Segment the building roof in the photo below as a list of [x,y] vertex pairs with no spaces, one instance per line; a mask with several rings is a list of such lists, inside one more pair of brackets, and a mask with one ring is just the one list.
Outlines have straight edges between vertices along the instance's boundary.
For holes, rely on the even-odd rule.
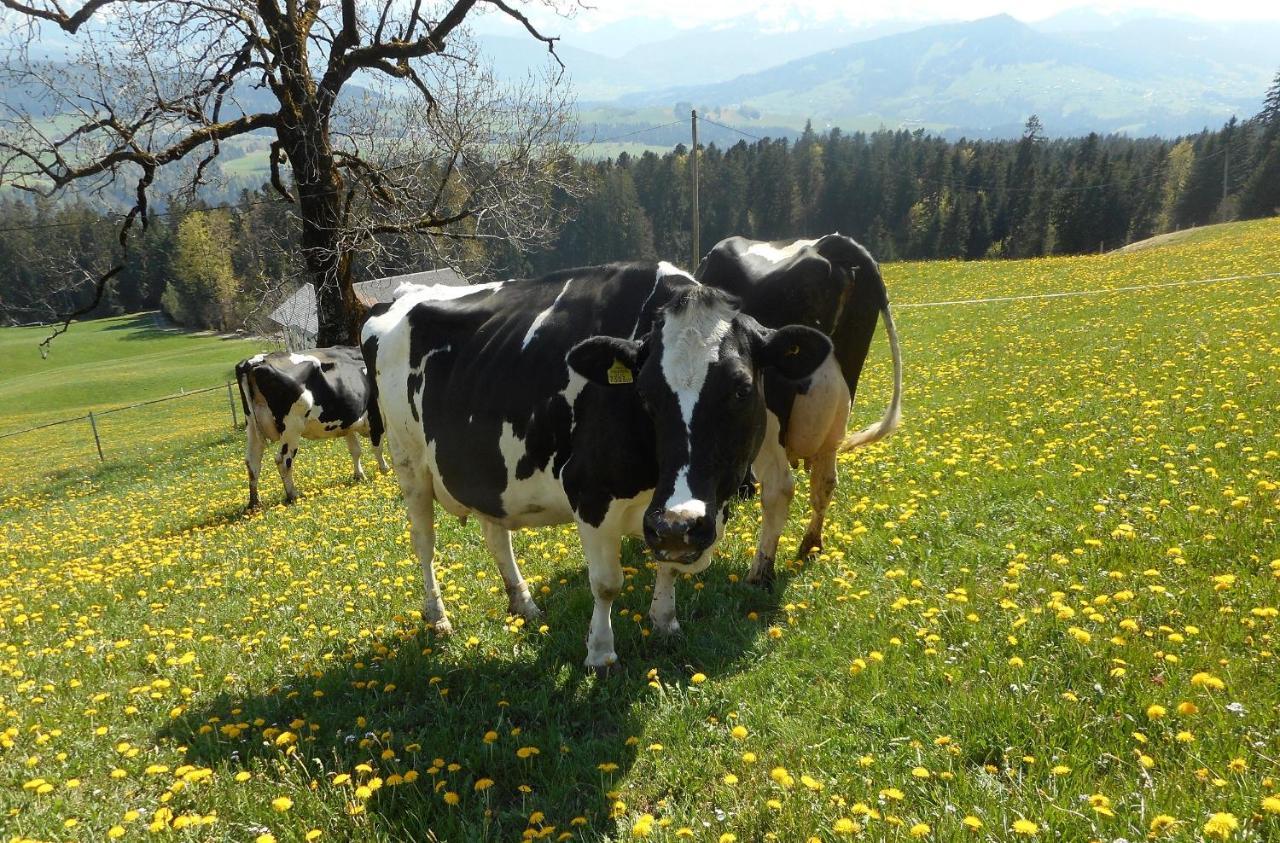
[[394,291],[402,284],[407,283],[425,285],[443,284],[449,286],[466,286],[467,280],[451,268],[446,267],[437,269],[414,273],[405,274],[355,283],[353,288],[358,300],[368,308],[377,303],[392,301]]
[[270,320],[282,326],[299,330],[315,336],[318,332],[317,302],[314,288],[311,284],[303,284],[287,297],[269,316]]

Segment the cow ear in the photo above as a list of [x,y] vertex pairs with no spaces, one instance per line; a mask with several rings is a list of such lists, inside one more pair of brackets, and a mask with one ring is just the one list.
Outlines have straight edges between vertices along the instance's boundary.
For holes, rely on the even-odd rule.
[[822,333],[806,326],[792,325],[773,331],[763,329],[755,353],[755,361],[759,367],[771,367],[788,380],[802,380],[812,375],[832,351],[832,346],[828,337]]
[[588,380],[603,385],[632,384],[638,372],[643,342],[607,336],[594,336],[580,342],[568,352],[566,360],[570,368]]

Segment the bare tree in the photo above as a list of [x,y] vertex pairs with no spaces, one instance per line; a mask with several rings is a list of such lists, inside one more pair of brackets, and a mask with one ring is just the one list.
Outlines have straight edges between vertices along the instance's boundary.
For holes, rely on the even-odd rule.
[[[252,133],[270,135],[270,184],[297,209],[300,251],[319,306],[319,341],[324,344],[351,342],[362,316],[352,289],[352,261],[363,249],[376,262],[379,243],[388,238],[417,238],[453,262],[479,256],[474,244],[498,237],[526,246],[552,234],[557,220],[550,196],[569,176],[573,136],[572,107],[556,72],[512,89],[496,84],[461,25],[469,14],[487,12],[512,17],[554,54],[555,38],[544,36],[516,5],[506,0],[377,0],[86,0],[74,10],[59,0],[0,0],[12,43],[3,82],[23,92],[25,105],[0,120],[0,183],[49,196],[70,187],[99,191],[123,178],[132,185],[134,198],[120,230],[122,247],[135,220],[147,224],[150,188],[161,170],[181,169],[185,186],[193,191],[217,171],[212,165],[226,141]],[[70,64],[50,64],[31,48],[55,27],[73,35],[79,52]],[[111,275],[98,278],[95,305]]]

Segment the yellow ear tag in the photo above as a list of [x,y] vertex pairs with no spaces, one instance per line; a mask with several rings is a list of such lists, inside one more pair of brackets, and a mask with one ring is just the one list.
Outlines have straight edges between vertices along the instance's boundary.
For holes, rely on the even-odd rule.
[[631,369],[619,360],[615,359],[615,361],[607,371],[607,377],[608,383],[612,385],[633,383],[633,375]]

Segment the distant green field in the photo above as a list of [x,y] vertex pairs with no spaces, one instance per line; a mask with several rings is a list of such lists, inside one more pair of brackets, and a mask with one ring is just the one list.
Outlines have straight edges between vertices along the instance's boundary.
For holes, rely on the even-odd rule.
[[[165,327],[156,312],[78,323],[53,341],[48,359],[42,359],[37,346],[52,330],[44,327],[0,329],[0,434],[55,420],[104,411],[142,401],[223,384],[233,379],[234,362],[263,349],[259,343],[186,332]],[[139,458],[164,442],[185,441],[198,434],[230,430],[230,410],[224,390],[98,418],[105,456],[114,461]],[[42,476],[92,465],[97,458],[88,422],[79,422],[0,440],[0,460],[7,466],[0,490],[12,483],[27,483]]]
[[[757,502],[739,505],[710,570],[678,583],[679,638],[652,635],[646,617],[655,567],[638,544],[624,549],[626,583],[612,615],[622,672],[602,682],[581,667],[590,600],[579,543],[571,527],[519,531],[514,549],[546,618],[537,624],[506,616],[503,586],[475,525],[439,518],[436,565],[456,632],[446,639],[421,630],[421,579],[393,478],[354,484],[340,443],[304,443],[296,470],[303,501],[282,507],[276,477],[263,477],[264,511],[246,515],[240,438],[226,433],[171,439],[162,422],[133,436],[157,449],[105,469],[0,492],[0,824],[6,840],[412,841],[689,839],[714,843],[877,841],[1280,841],[1280,278],[1280,226],[1275,219],[1234,225],[1142,252],[1025,261],[902,263],[884,267],[905,357],[904,425],[891,439],[844,456],[822,551],[796,560],[808,495],[802,478],[780,552],[778,589],[771,594],[743,583],[760,519]],[[140,393],[139,370],[164,369],[159,391],[172,390],[189,355],[191,386],[224,377],[239,344],[96,325],[77,328],[95,354],[55,345],[66,370],[26,368],[56,377],[49,412]],[[859,388],[853,425],[877,417],[889,394],[890,368],[881,331]],[[930,306],[932,302],[1066,293],[1083,295]],[[1151,286],[1239,275],[1252,277],[1198,286]],[[73,391],[82,371],[95,377],[92,395]],[[93,356],[116,361],[103,380]]]

